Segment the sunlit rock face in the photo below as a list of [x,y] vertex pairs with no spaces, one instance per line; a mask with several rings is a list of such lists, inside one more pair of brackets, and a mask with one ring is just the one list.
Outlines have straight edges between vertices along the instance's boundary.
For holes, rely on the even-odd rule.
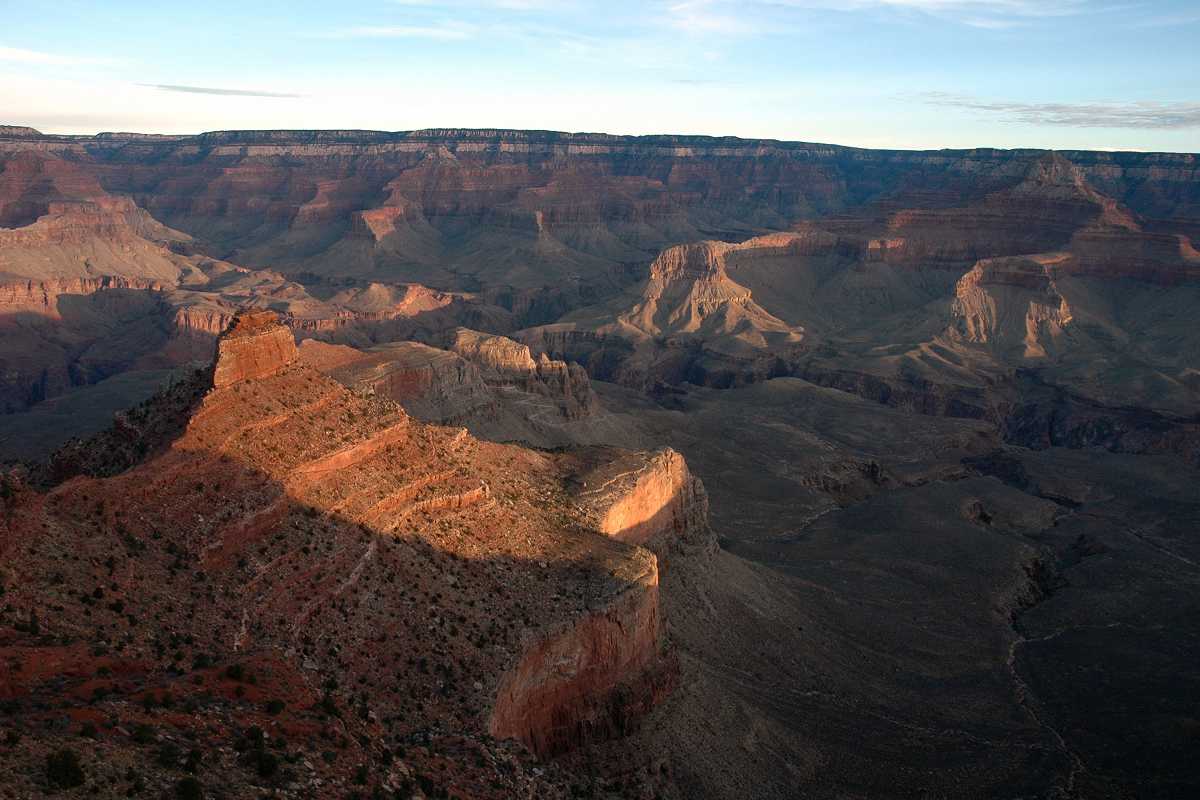
[[219,340],[216,367],[214,374],[214,387],[221,388],[240,381],[264,378],[274,374],[295,361],[298,355],[294,338],[290,330],[279,324],[277,315],[271,312],[259,312],[242,315],[236,318],[226,334]]
[[[86,552],[164,539],[171,558],[151,558],[112,577],[103,624],[120,626],[128,639],[120,659],[141,659],[162,625],[182,629],[217,663],[271,658],[318,681],[346,682],[369,708],[351,724],[365,740],[382,736],[382,720],[402,713],[414,730],[433,726],[461,732],[478,748],[492,747],[491,738],[517,741],[542,756],[559,753],[621,734],[666,697],[676,678],[664,648],[656,554],[602,531],[573,495],[576,465],[569,453],[546,454],[475,439],[463,429],[422,424],[381,392],[351,391],[309,366],[343,367],[361,352],[313,342],[297,349],[292,331],[272,311],[239,313],[218,340],[211,372],[197,372],[198,392],[135,410],[88,455],[86,442],[77,445],[75,479],[41,492],[19,489],[0,543],[19,580],[5,580],[6,597],[74,604],[79,598],[56,589],[49,570],[66,570],[65,583],[83,581],[91,555],[56,568],[36,556],[42,547],[63,545],[87,527]],[[186,413],[171,438],[150,443],[122,466],[112,444],[156,425],[155,413]],[[259,674],[259,690],[300,702],[284,691],[285,671]],[[47,624],[63,634],[97,623],[66,612]],[[213,590],[205,609],[187,612],[183,600],[199,587]],[[86,501],[105,497],[105,514],[92,525]],[[406,662],[420,653],[424,670]],[[301,704],[284,715],[308,713]],[[171,565],[183,559],[186,575]]]

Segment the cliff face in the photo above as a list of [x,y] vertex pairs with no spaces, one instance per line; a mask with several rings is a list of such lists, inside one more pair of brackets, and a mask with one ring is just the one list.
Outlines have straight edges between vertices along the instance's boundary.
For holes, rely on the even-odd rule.
[[213,379],[214,387],[221,388],[242,381],[264,378],[276,373],[297,359],[297,350],[292,332],[279,324],[277,315],[271,312],[257,312],[239,315],[218,344],[216,366]]
[[[159,664],[153,648],[168,629],[221,675],[230,664],[281,664],[289,668],[256,668],[256,696],[222,714],[218,727],[241,730],[257,719],[259,698],[280,697],[289,738],[306,741],[320,732],[309,718],[323,692],[325,708],[341,707],[353,752],[314,767],[317,786],[346,778],[358,763],[377,762],[364,751],[393,736],[429,736],[426,754],[410,748],[406,758],[425,771],[441,729],[474,756],[438,780],[458,792],[485,797],[510,797],[512,779],[485,767],[514,745],[489,738],[516,740],[540,754],[558,753],[627,730],[671,688],[673,672],[663,658],[656,555],[594,531],[567,491],[572,471],[563,458],[477,440],[461,429],[423,425],[386,398],[351,392],[307,366],[289,331],[269,311],[240,314],[217,344],[211,384],[134,410],[121,420],[125,430],[95,443],[106,452],[87,459],[85,442],[74,447],[78,476],[42,494],[19,486],[0,536],[7,602],[61,609],[45,622],[47,675],[75,685],[78,656],[56,645],[103,624],[124,642],[109,668],[119,676],[132,669],[186,701],[200,685]],[[132,724],[156,720],[158,712],[135,698],[137,688],[118,679],[103,700]],[[104,581],[105,607],[63,589],[90,581],[93,555],[123,548]],[[216,751],[205,755],[204,781],[236,794],[240,771]],[[74,690],[36,696],[68,716],[78,711]],[[78,559],[49,563],[38,555],[43,548],[65,548],[71,541],[83,548]],[[326,365],[347,364],[344,348],[304,347]],[[112,444],[129,439],[129,459],[116,459]],[[183,601],[198,590],[208,599],[202,606]],[[172,416],[168,426],[151,419],[160,410]],[[106,498],[98,515],[88,497]],[[25,697],[41,683],[31,682],[18,691]],[[118,755],[126,741],[110,742]]]
[[155,354],[171,336],[170,309],[164,285],[150,280],[112,276],[41,281],[23,281],[0,284],[0,408],[7,412],[20,411],[78,387],[90,385],[145,363],[153,366],[174,364],[167,359],[156,361]]
[[529,347],[502,336],[485,334],[459,327],[452,335],[450,349],[478,367],[484,380],[488,385],[501,390],[511,388],[546,399],[556,407],[562,418],[569,420],[587,416],[597,411],[598,403],[587,374],[578,364],[555,360],[542,353],[535,360]]
[[344,385],[367,390],[400,403],[411,413],[421,419],[446,424],[463,424],[473,418],[494,413],[499,401],[488,388],[477,367],[455,354],[415,342],[399,342],[362,351],[346,348],[331,351],[334,346],[306,340],[300,348],[305,359]]
[[[249,266],[277,265],[293,275],[307,272],[412,279],[446,288],[572,286],[610,293],[628,283],[623,265],[643,262],[667,245],[706,238],[702,231],[721,230],[722,238],[743,239],[762,230],[787,228],[799,219],[849,214],[848,228],[862,233],[858,246],[889,262],[963,261],[1051,249],[1070,239],[1073,227],[1096,215],[1095,191],[1155,222],[1158,232],[1187,235],[1200,203],[1195,158],[1185,155],[981,150],[932,152],[871,151],[806,143],[684,137],[622,137],[538,132],[444,130],[399,133],[314,131],[219,132],[192,137],[36,137],[24,133],[0,135],[0,226],[21,226],[46,216],[51,202],[129,198],[144,212]],[[863,225],[864,203],[868,218],[891,217],[886,226]],[[178,238],[164,231],[149,238]]]
[[708,498],[700,481],[691,474],[683,457],[670,447],[651,453],[632,453],[613,459],[609,455],[602,464],[583,469],[578,479],[580,500],[594,517],[596,530],[619,540],[648,547],[664,558],[680,540],[702,538],[707,528]]
[[41,281],[23,281],[0,285],[0,316],[26,312],[61,321],[62,314],[58,304],[63,296],[88,296],[104,290],[122,290],[152,292],[163,292],[168,286],[156,281],[118,276],[105,276],[94,278],[81,278]]
[[0,279],[27,278],[34,280],[86,278],[115,275],[129,278],[174,283],[183,271],[184,259],[169,250],[169,245],[185,243],[191,238],[161,224],[128,196],[110,194],[101,185],[95,172],[86,165],[18,148],[16,152],[0,155]]
[[590,742],[629,732],[638,717],[658,703],[670,688],[670,675],[661,664],[661,630],[656,557],[646,552],[636,574],[626,577],[633,587],[616,602],[590,612],[566,630],[531,640],[517,665],[504,675],[500,684],[487,730],[495,737],[520,739],[541,755],[555,755]]
[[1055,260],[1044,261],[1032,259],[993,259],[980,262],[958,282],[953,312],[957,317],[950,335],[1003,352],[1017,349],[1024,358],[1043,358],[1058,349],[1056,344],[1072,321],[1071,312],[1066,301],[1059,293],[1052,275]]

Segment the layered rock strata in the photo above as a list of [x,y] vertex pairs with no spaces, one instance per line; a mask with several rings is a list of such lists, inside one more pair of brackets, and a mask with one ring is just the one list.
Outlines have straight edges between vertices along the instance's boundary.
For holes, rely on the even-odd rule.
[[[123,641],[120,659],[155,659],[154,644],[166,629],[218,662],[272,658],[296,665],[307,693],[346,686],[345,702],[364,705],[350,726],[371,741],[401,740],[417,731],[463,730],[475,747],[489,747],[484,735],[515,740],[546,756],[627,730],[670,688],[672,671],[664,660],[656,555],[599,531],[567,491],[574,469],[566,459],[474,439],[464,430],[417,423],[390,399],[349,391],[305,364],[290,330],[266,312],[240,314],[219,341],[210,390],[190,406],[190,415],[169,447],[109,478],[78,477],[44,494],[22,494],[6,520],[0,551],[19,579],[6,582],[6,599],[22,607],[62,608],[44,623],[58,641],[100,630]],[[88,585],[100,554],[128,550],[147,555],[116,560],[103,583],[113,602],[85,619],[74,586]],[[78,560],[50,564],[36,555],[43,548],[61,548],[73,540],[81,549]],[[187,680],[153,672],[176,693],[189,693]],[[126,719],[128,700],[118,686],[109,707]],[[130,417],[129,424],[148,428],[149,407]],[[283,704],[298,720],[310,713],[289,698]],[[54,701],[69,714],[75,702],[67,692]],[[348,767],[339,762],[323,769],[328,777]],[[95,518],[94,497],[106,498]]]

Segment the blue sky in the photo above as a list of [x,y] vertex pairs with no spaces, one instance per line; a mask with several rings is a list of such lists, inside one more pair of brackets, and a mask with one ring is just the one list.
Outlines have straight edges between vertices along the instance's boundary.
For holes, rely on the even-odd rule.
[[52,4],[0,1],[0,121],[58,133],[116,130],[175,133],[238,128],[340,128],[505,127],[624,133],[692,133],[821,141],[872,147],[1034,147],[1200,151],[1200,0],[610,0],[410,0],[142,2],[57,0]]

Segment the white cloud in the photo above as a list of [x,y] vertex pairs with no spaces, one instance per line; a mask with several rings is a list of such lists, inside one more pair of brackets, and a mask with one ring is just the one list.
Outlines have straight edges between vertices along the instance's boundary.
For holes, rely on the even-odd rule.
[[267,98],[300,98],[304,95],[253,89],[206,87],[200,86],[171,84],[138,84],[141,86],[166,91],[193,94],[201,94],[221,96]]
[[713,0],[686,0],[667,7],[668,22],[671,27],[691,34],[712,34],[735,35],[761,32],[758,25],[746,15],[737,13],[735,8],[732,13],[720,10],[727,4]]
[[802,10],[851,13],[872,12],[932,16],[977,28],[1000,29],[1029,24],[1037,20],[1113,10],[1114,6],[1101,4],[1095,0],[681,0],[666,5],[669,22],[674,27],[694,33],[743,34],[782,30],[781,25],[787,21],[796,22],[795,13]]
[[957,108],[1005,117],[1014,122],[1039,125],[1086,128],[1107,128],[1176,130],[1200,128],[1200,103],[1139,101],[1131,102],[1069,103],[1035,103],[985,100],[969,96],[948,93],[930,92],[918,96],[926,104]]

